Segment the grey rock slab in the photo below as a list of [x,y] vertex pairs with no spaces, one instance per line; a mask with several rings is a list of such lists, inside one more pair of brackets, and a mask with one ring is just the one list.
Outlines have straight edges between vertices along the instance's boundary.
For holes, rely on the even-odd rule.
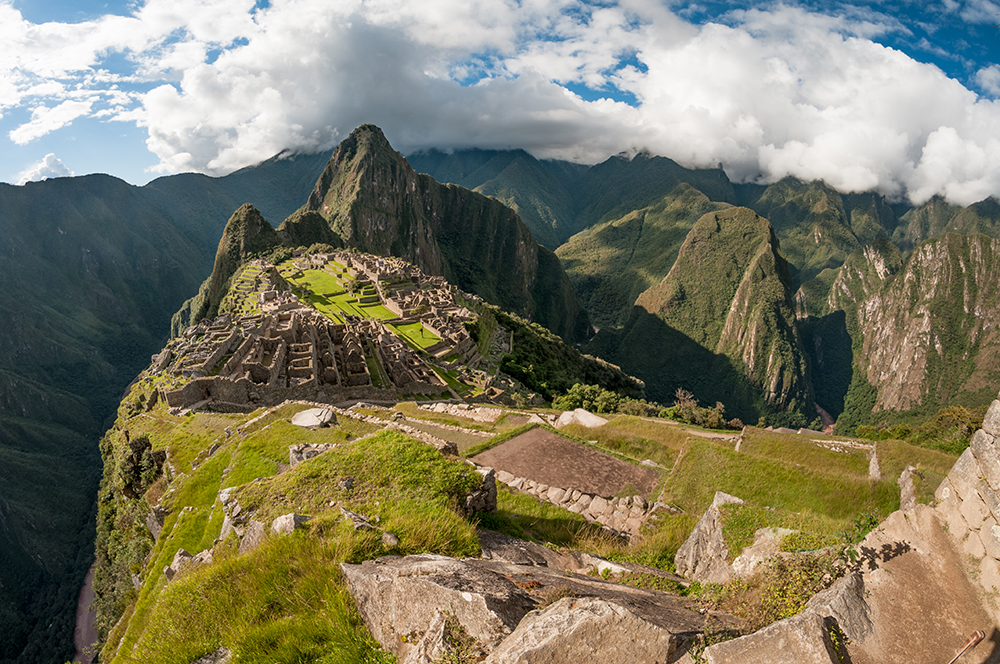
[[417,644],[410,650],[402,664],[430,664],[441,661],[448,651],[444,633],[446,625],[446,617],[440,612],[436,612],[427,630]]
[[266,527],[262,522],[251,520],[248,525],[245,533],[239,547],[239,553],[244,554],[257,548],[262,544],[266,535]]
[[813,596],[806,605],[806,609],[816,612],[821,616],[834,618],[842,631],[851,640],[862,643],[871,635],[873,628],[870,608],[865,600],[865,589],[863,577],[859,572],[853,572],[840,579],[829,588]]
[[841,664],[832,646],[822,617],[812,612],[806,612],[770,625],[750,635],[708,647],[703,654],[708,664],[827,664]]
[[914,466],[907,465],[897,480],[897,484],[900,489],[900,509],[906,511],[912,511],[917,503],[915,484],[913,480],[913,473],[917,470]]
[[556,487],[550,487],[546,496],[547,500],[552,503],[557,504],[561,503],[566,493],[563,489]]
[[678,573],[701,582],[724,583],[731,578],[731,570],[727,562],[728,552],[722,533],[719,506],[726,504],[744,504],[743,500],[721,492],[717,492],[711,505],[696,525],[690,536],[680,548],[675,556],[675,566]]
[[467,633],[489,647],[497,644],[518,625],[521,619],[536,604],[529,595],[501,575],[465,561],[432,555],[388,557],[360,565],[340,564],[344,579],[369,630],[382,646],[404,661],[416,636],[426,632],[436,612],[451,612]]
[[502,533],[486,530],[478,530],[477,534],[481,547],[481,555],[483,559],[521,565],[543,566],[558,570],[584,571],[590,568],[582,559],[580,555],[574,552],[564,553],[558,552],[536,543],[530,542]]
[[592,515],[596,518],[605,513],[609,506],[609,502],[604,498],[600,496],[594,496],[586,509]]
[[982,524],[990,514],[990,513],[985,503],[977,492],[971,494],[969,498],[963,501],[960,509],[962,514],[969,526],[972,530],[979,530]]
[[971,448],[967,448],[955,463],[949,472],[948,477],[951,489],[955,491],[960,499],[964,501],[975,491],[977,483],[983,474],[972,452]]
[[994,437],[1000,437],[1000,400],[994,400],[991,404],[984,418],[982,429]]
[[564,598],[539,612],[534,612],[523,619],[513,633],[484,661],[488,664],[537,664],[557,662],[600,662],[606,664],[632,664],[638,662],[653,664],[666,664],[674,658],[679,640],[677,635],[636,615],[627,609],[611,602],[595,598]]
[[782,555],[780,545],[783,538],[796,531],[790,529],[776,528],[759,528],[755,533],[754,543],[750,546],[745,548],[734,560],[731,565],[731,570],[734,575],[745,578],[753,574],[761,563],[767,560]]
[[986,554],[996,559],[1000,559],[1000,526],[994,518],[990,515],[983,523],[978,534],[980,540],[985,549]]
[[328,425],[331,421],[336,422],[335,416],[332,410],[328,408],[313,408],[296,413],[291,419],[291,423],[296,426],[311,429],[316,429]]

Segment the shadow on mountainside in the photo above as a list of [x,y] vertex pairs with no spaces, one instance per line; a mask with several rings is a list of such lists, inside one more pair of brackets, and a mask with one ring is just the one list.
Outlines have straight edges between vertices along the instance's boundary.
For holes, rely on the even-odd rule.
[[801,335],[803,347],[809,359],[816,402],[836,420],[844,410],[845,397],[852,379],[853,356],[852,341],[846,325],[847,315],[845,311],[839,310],[822,317],[809,316],[800,320],[798,328]]
[[711,405],[718,401],[726,405],[726,418],[737,417],[748,423],[755,423],[766,407],[761,392],[752,386],[747,378],[727,356],[714,353],[642,308],[635,306],[624,329],[620,331],[601,330],[585,350],[619,365],[624,371],[645,381],[647,398],[666,404],[672,403],[678,388],[689,389],[701,403]]

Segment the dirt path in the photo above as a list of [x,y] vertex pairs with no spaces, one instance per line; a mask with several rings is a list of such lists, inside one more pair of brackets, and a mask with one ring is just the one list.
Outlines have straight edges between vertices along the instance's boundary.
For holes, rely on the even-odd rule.
[[585,492],[606,497],[613,496],[630,484],[643,496],[652,491],[659,476],[658,471],[626,462],[579,443],[564,438],[540,427],[531,430],[474,457],[475,463],[506,471],[518,477],[523,477],[552,486],[578,489]]
[[74,635],[74,643],[76,650],[73,663],[90,664],[95,657],[91,647],[97,642],[98,636],[95,621],[95,612],[89,607],[95,595],[92,587],[94,574],[92,567],[86,577],[78,599],[76,623]]

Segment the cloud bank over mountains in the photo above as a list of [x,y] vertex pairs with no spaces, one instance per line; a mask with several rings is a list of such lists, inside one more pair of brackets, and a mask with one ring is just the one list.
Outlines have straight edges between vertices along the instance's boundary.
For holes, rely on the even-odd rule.
[[[310,0],[148,0],[129,16],[109,16],[77,24],[26,22],[9,1],[0,0],[0,38],[8,45],[0,55],[0,113],[31,112],[6,138],[23,145],[85,116],[138,124],[148,132],[147,147],[159,158],[159,172],[197,171],[220,175],[284,151],[329,149],[362,122],[378,123],[404,153],[424,148],[524,148],[538,157],[594,162],[621,151],[649,150],[690,166],[724,166],[734,180],[770,182],[790,174],[808,180],[821,178],[842,191],[876,190],[920,203],[937,194],[964,205],[1000,192],[1000,68],[991,63],[974,74],[979,93],[926,64],[876,42],[879,35],[908,29],[893,18],[868,9],[823,13],[789,3],[729,12],[716,21],[697,25],[659,1],[625,0],[599,6],[568,0],[343,0],[333,3]],[[968,20],[996,20],[989,1],[949,2]]]

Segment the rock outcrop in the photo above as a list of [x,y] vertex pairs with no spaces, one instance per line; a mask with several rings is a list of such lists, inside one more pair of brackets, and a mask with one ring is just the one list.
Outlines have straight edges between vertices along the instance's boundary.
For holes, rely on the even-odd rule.
[[724,583],[730,579],[732,572],[727,560],[729,553],[724,540],[719,507],[726,504],[741,504],[745,501],[720,491],[716,493],[711,505],[696,525],[690,536],[678,550],[675,559],[675,567],[679,573],[691,579],[705,583]]
[[711,646],[706,649],[704,655],[708,664],[757,664],[765,662],[769,664],[842,664],[833,646],[823,618],[815,613],[807,612],[775,623],[750,635]]
[[341,569],[345,580],[366,624],[377,641],[401,660],[405,660],[412,646],[430,627],[431,621],[439,610],[451,612],[468,635],[489,646],[495,646],[517,626],[521,619],[535,604],[528,594],[503,577],[463,561],[436,555],[423,555],[384,559],[360,565],[341,564]]
[[[428,555],[400,557],[388,556],[358,565],[341,565],[345,581],[375,639],[406,664],[427,664],[449,647],[441,635],[441,615],[454,622],[452,627],[475,639],[477,650],[494,663],[570,661],[621,662],[672,662],[692,645],[704,628],[706,618],[695,603],[676,595],[617,583],[594,574],[648,574],[675,581],[680,578],[665,572],[632,564],[617,564],[588,554],[555,551],[499,533],[481,531],[484,559],[457,559]],[[734,617],[715,612],[712,621],[725,627],[736,623]],[[533,611],[540,603],[545,609]]]
[[653,664],[666,664],[673,660],[678,648],[678,635],[646,620],[619,605],[596,598],[564,598],[539,612],[533,612],[524,618],[513,633],[485,660],[486,664],[541,664],[555,662],[601,662],[609,664],[630,664],[634,662]]

